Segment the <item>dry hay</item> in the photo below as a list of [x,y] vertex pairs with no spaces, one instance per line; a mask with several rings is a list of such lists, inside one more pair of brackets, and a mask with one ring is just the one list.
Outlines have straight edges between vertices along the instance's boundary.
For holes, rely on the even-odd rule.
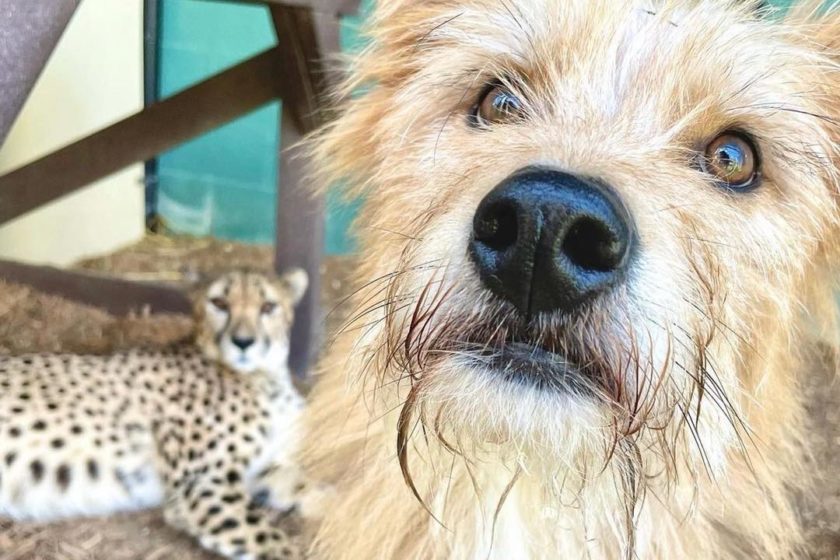
[[[105,353],[127,347],[164,345],[189,335],[192,325],[190,318],[177,315],[140,316],[117,318],[97,309],[38,292],[28,287],[0,282],[0,353],[50,352]],[[158,510],[101,519],[72,520],[50,525],[17,524],[0,519],[0,560],[205,560],[214,557],[200,550],[191,540],[166,526]],[[151,236],[138,244],[110,255],[80,263],[80,268],[135,280],[173,283],[187,288],[199,278],[212,276],[232,267],[246,267],[263,270],[271,269],[273,255],[271,247],[242,245],[207,239],[179,239]],[[322,270],[324,309],[328,311],[338,299],[343,287],[342,277],[347,267],[343,259],[328,259]],[[300,529],[294,519],[282,521],[293,532]],[[340,316],[333,314],[329,318],[339,320]]]

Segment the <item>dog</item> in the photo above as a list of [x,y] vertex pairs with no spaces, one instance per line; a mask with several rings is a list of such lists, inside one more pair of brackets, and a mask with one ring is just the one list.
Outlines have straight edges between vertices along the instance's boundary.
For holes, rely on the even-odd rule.
[[840,12],[808,1],[785,13],[758,2],[720,0],[389,0],[376,9],[368,46],[351,65],[350,76],[339,91],[340,114],[309,141],[321,186],[343,181],[349,196],[365,199],[356,227],[361,252],[350,316],[323,361],[323,378],[314,391],[305,461],[313,475],[336,486],[310,553],[328,559],[791,558],[805,555],[803,529],[792,504],[791,489],[808,486],[803,445],[807,429],[802,386],[812,352],[837,348],[835,291],[840,227],[838,175],[840,122]]

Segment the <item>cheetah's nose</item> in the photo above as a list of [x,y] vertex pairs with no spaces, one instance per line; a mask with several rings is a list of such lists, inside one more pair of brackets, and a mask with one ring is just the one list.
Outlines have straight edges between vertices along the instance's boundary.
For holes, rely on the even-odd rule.
[[606,185],[557,170],[541,167],[528,167],[513,174],[491,191],[480,203],[474,218],[470,254],[484,286],[516,307],[526,317],[553,311],[570,312],[622,280],[629,265],[635,235],[631,216],[619,197]]
[[254,344],[256,339],[252,337],[250,338],[246,338],[234,336],[231,339],[232,343],[242,351],[244,351],[248,348]]

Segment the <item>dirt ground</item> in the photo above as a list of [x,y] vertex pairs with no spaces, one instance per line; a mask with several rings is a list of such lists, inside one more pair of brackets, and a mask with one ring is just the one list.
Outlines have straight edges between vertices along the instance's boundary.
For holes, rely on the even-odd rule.
[[[36,292],[27,287],[0,283],[0,353],[18,353],[32,351],[108,352],[129,346],[165,344],[183,337],[191,328],[190,319],[179,316],[141,316],[119,319],[97,310]],[[212,556],[201,551],[187,538],[168,528],[157,510],[105,519],[78,520],[45,526],[0,521],[0,560],[211,560]],[[815,492],[799,492],[800,512],[809,532],[810,558],[840,560],[840,384],[822,373],[817,373],[809,380],[808,400],[813,430],[808,447],[812,454],[809,463],[820,480]],[[81,263],[78,267],[131,279],[167,282],[188,286],[198,277],[211,276],[232,266],[247,266],[260,269],[271,268],[271,248],[238,245],[216,241],[151,237],[138,244],[109,256]],[[332,310],[345,292],[349,262],[345,259],[327,259],[322,271],[324,311]],[[328,316],[327,333],[341,321],[341,310]],[[285,520],[292,531],[299,529],[296,520]],[[827,368],[815,367],[814,372],[822,372]]]

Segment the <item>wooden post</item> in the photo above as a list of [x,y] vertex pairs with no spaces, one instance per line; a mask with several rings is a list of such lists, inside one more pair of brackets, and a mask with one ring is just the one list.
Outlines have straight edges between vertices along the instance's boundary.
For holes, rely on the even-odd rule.
[[[278,40],[278,47],[285,59],[285,66],[294,69],[285,79],[292,79],[297,85],[283,100],[283,111],[281,119],[281,148],[278,179],[276,251],[275,263],[278,272],[293,266],[303,267],[310,276],[310,288],[298,307],[291,339],[290,368],[300,377],[308,376],[321,335],[320,288],[320,271],[324,249],[325,202],[322,195],[313,193],[305,184],[305,164],[298,144],[303,133],[311,131],[321,122],[322,115],[319,108],[326,89],[326,77],[322,71],[321,57],[338,51],[338,15],[334,10],[328,19],[307,7],[271,6],[271,12]],[[324,23],[329,22],[325,31]]]
[[323,257],[324,235],[324,198],[310,193],[304,183],[304,166],[300,153],[300,148],[295,146],[301,137],[290,111],[285,104],[281,120],[281,147],[278,180],[278,204],[276,233],[275,262],[278,272],[293,267],[301,267],[308,272],[310,284],[309,289],[297,308],[295,322],[291,338],[290,357],[290,367],[296,375],[304,377],[309,374],[316,347],[321,338],[320,287],[321,262]]

